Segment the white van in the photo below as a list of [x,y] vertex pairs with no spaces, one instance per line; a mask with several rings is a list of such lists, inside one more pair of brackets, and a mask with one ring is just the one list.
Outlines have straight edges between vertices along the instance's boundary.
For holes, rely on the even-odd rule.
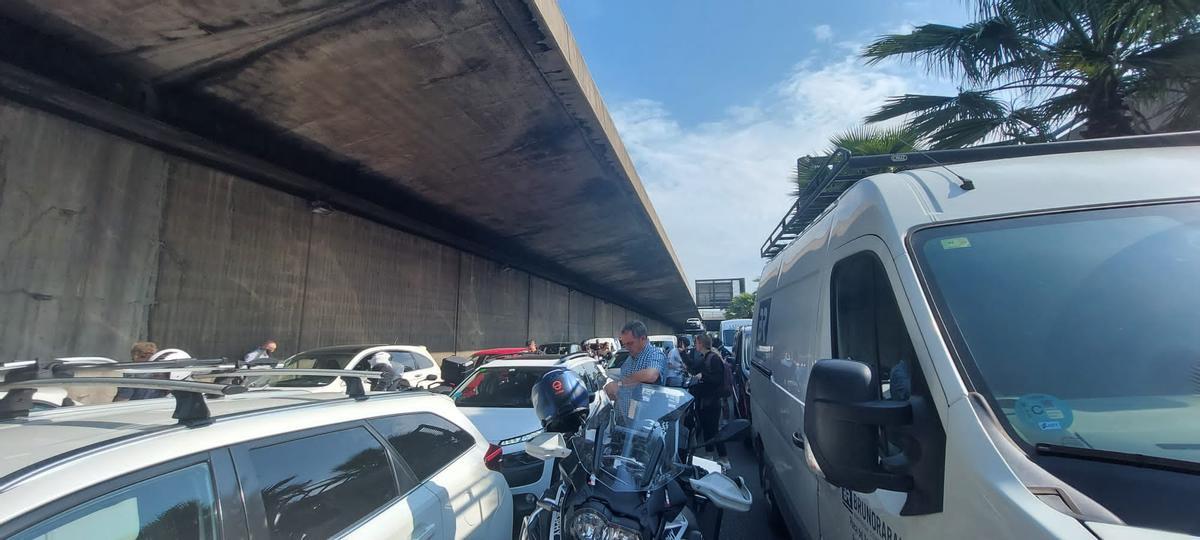
[[737,331],[742,327],[751,324],[752,319],[729,319],[721,322],[719,336],[726,351],[732,353]]
[[1167,538],[1200,535],[1200,214],[1200,132],[1174,135],[937,152],[937,167],[876,175],[856,182],[801,226],[804,231],[766,263],[758,288],[751,378],[754,435],[768,498],[787,520],[793,536],[840,539],[996,538]]

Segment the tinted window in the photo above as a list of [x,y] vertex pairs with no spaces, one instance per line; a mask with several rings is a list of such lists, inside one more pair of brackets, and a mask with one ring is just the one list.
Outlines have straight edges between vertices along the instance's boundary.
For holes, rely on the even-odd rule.
[[272,538],[325,538],[341,531],[398,496],[396,481],[385,449],[366,429],[360,427],[294,440],[249,450],[258,481]]
[[415,474],[423,481],[473,447],[475,441],[471,434],[451,422],[433,414],[423,413],[375,419],[370,421],[371,425],[383,435],[407,463]]
[[421,354],[415,353],[410,353],[414,359],[416,365],[418,369],[425,369],[434,368],[435,366],[431,359]]
[[412,353],[405,351],[392,351],[390,353],[392,362],[395,367],[403,366],[404,371],[413,371],[418,369],[416,362]]
[[209,539],[218,537],[211,474],[207,464],[201,463],[137,483],[102,496],[56,516],[16,535],[15,539],[85,538],[94,539],[167,538],[176,539]]

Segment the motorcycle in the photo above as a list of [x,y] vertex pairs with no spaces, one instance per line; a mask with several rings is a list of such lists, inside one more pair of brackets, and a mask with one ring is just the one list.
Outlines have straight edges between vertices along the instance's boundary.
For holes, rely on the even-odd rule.
[[739,419],[726,424],[712,440],[691,444],[695,430],[684,429],[683,420],[692,408],[692,396],[682,388],[642,384],[620,389],[617,399],[586,418],[581,428],[569,434],[546,432],[525,443],[529,456],[557,460],[557,481],[522,523],[520,538],[531,540],[667,540],[717,538],[723,510],[748,512],[753,498],[743,479],[730,479],[717,462],[691,455],[696,448],[740,438],[748,432],[749,422]]

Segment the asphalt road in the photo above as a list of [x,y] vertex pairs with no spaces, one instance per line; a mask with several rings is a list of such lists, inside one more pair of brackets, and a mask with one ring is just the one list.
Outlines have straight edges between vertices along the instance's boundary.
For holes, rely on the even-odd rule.
[[759,482],[757,462],[752,451],[740,442],[726,445],[732,466],[731,476],[740,476],[744,478],[754,497],[751,511],[746,513],[725,512],[719,538],[732,540],[739,539],[768,540],[789,538],[788,533],[782,527],[775,529],[769,524],[768,513],[765,500]]

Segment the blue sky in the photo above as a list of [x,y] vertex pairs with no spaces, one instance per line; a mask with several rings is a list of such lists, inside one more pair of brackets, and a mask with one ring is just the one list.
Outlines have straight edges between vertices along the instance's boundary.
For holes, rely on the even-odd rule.
[[689,279],[740,277],[756,278],[763,264],[756,251],[790,203],[788,177],[797,157],[822,150],[832,135],[855,126],[889,96],[905,93],[951,93],[954,82],[928,77],[916,66],[896,63],[865,67],[855,53],[877,35],[901,31],[926,22],[960,24],[968,20],[970,7],[961,0],[844,0],[825,2],[790,0],[558,0],[561,7]]

